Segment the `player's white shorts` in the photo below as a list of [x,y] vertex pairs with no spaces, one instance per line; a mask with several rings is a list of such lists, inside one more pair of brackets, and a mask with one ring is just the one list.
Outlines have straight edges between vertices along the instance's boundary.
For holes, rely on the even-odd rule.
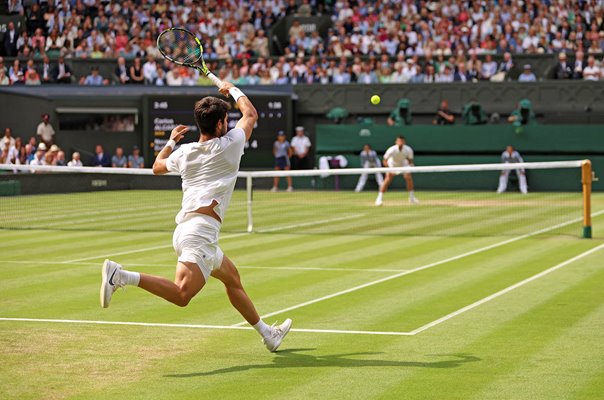
[[197,264],[200,268],[206,282],[213,270],[220,268],[224,255],[218,244],[218,238],[221,224],[215,219],[207,215],[198,213],[188,213],[180,224],[176,228],[173,235],[173,246],[178,256],[178,262],[188,262]]
[[[404,160],[402,164],[400,163],[398,163],[388,162],[388,167],[393,167],[391,168],[400,167],[405,167],[409,166],[409,162],[408,160]],[[403,173],[401,172],[393,172],[394,175],[400,175]]]

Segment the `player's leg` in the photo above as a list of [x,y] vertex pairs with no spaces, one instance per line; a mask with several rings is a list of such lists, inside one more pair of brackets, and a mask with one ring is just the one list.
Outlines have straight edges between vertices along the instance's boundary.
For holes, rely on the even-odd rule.
[[[278,190],[279,180],[280,178],[277,176],[276,175],[273,179],[273,186],[271,190],[272,192],[276,192]],[[281,169],[278,166],[277,165],[274,169],[277,171]]]
[[361,192],[363,189],[366,183],[368,178],[368,174],[367,173],[363,173],[359,178],[358,182],[355,189],[355,192]]
[[502,170],[499,179],[499,183],[497,191],[497,193],[502,193],[506,191],[508,182],[509,175],[510,171],[508,170],[504,170],[503,172]]
[[[288,185],[287,191],[289,192],[293,191],[292,177],[290,176],[288,176],[286,177]],[[291,168],[288,164],[284,169],[288,171],[291,169]]]
[[412,176],[410,173],[406,173],[402,175],[406,183],[406,188],[408,192],[409,196],[409,202],[413,204],[415,204],[419,203],[419,200],[415,197],[414,192],[414,184]]
[[219,279],[224,285],[228,296],[231,303],[239,312],[248,323],[253,326],[261,320],[251,300],[243,288],[238,271],[230,259],[225,255],[223,258],[220,268],[213,270],[211,274],[214,278]]
[[394,176],[394,174],[390,173],[386,173],[386,177],[380,187],[379,191],[378,196],[375,202],[376,206],[381,206],[383,203],[383,195],[387,190]]
[[380,173],[376,173],[375,176],[378,186],[380,186],[380,188],[383,183],[384,179],[382,174]]
[[275,351],[289,331],[292,323],[291,319],[286,319],[280,326],[269,326],[262,320],[257,312],[253,303],[243,287],[238,271],[232,261],[224,254],[220,268],[212,270],[211,275],[223,283],[230,301],[233,306],[243,317],[263,338],[263,342],[270,351]]
[[189,262],[178,262],[174,283],[163,277],[154,276],[142,273],[140,275],[139,287],[174,304],[182,307],[186,306],[195,295],[202,289],[206,282],[200,268],[197,264]]
[[147,274],[123,270],[120,264],[114,262],[109,260],[105,260],[102,270],[102,281],[100,294],[102,307],[107,308],[113,294],[119,287],[123,287],[127,285],[138,286],[153,294],[182,307],[186,306],[189,302],[202,288],[205,284],[206,280],[197,264],[188,262],[178,262],[175,280],[172,282],[166,278]]
[[521,193],[526,194],[528,193],[526,175],[524,169],[515,170],[518,177],[520,189]]

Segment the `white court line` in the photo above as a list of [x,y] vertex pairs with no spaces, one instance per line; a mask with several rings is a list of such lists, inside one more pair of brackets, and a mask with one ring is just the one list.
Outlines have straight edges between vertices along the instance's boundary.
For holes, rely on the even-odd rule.
[[570,264],[596,252],[604,248],[604,243],[598,246],[582,253],[574,257],[556,265],[548,269],[521,281],[504,289],[471,304],[434,321],[420,327],[410,332],[410,334],[415,335],[428,329],[440,324],[465,312],[473,309],[526,284],[536,280]]
[[[488,302],[492,300],[551,273],[600,250],[604,248],[604,243],[528,278],[456,311],[412,331],[408,332],[372,331],[348,330],[318,329],[304,329],[294,328],[290,330],[294,332],[315,333],[347,334],[368,335],[409,336],[414,336],[422,332],[446,321],[454,317]],[[154,323],[111,321],[78,320],[56,319],[14,318],[0,318],[0,321],[60,323],[79,324],[114,325],[181,328],[238,330],[249,330],[254,329],[250,326],[228,325],[207,325],[185,324]]]
[[[71,263],[95,259],[99,259],[127,254],[131,254],[166,248],[173,248],[172,244],[165,245],[150,247],[134,250],[125,251],[116,253],[106,254],[98,256],[87,257],[76,259],[63,261],[63,263]],[[358,218],[366,215],[364,214],[355,214],[355,215],[307,223],[297,224],[284,226],[263,230],[256,231],[256,233],[260,233],[273,232],[288,229],[321,224],[343,220]],[[246,235],[249,235],[250,233],[245,232],[243,233],[232,234],[219,237],[219,240],[229,239]]]
[[[537,235],[566,226],[583,220],[583,218],[578,218],[572,220],[526,234],[509,239],[455,256],[421,266],[417,268],[405,271],[357,286],[331,294],[278,310],[261,316],[261,318],[266,318],[310,305],[326,300],[356,291],[410,274],[431,268],[454,261],[502,246],[533,236]],[[591,215],[595,217],[604,213],[604,209]],[[235,326],[243,326],[248,323],[245,321],[232,325]]]
[[[238,269],[256,269],[279,270],[284,270],[303,271],[307,270],[312,271],[338,271],[345,272],[349,271],[354,272],[401,272],[406,270],[400,269],[361,268],[347,268],[325,267],[281,267],[259,266],[237,266]],[[92,266],[99,266],[99,262],[77,262],[55,261],[22,260],[21,260],[0,260],[0,264],[26,264],[30,265],[34,264],[49,265],[69,265]],[[150,267],[173,268],[173,265],[161,264],[149,264],[125,263],[121,266],[128,267]]]
[[[50,323],[83,324],[108,325],[120,325],[133,326],[156,327],[182,328],[205,329],[238,330],[252,330],[252,327],[241,327],[233,326],[184,324],[156,323],[133,322],[111,321],[79,320],[53,319],[19,318],[0,318],[0,321],[27,322]],[[395,332],[373,331],[345,330],[317,329],[304,329],[292,328],[291,332],[318,333],[343,334],[372,335],[410,336],[413,334],[407,332]]]

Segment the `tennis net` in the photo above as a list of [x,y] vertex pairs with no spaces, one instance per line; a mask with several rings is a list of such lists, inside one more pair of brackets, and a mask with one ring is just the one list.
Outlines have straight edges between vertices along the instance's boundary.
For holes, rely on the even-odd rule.
[[[240,171],[233,197],[224,222],[223,232],[239,232],[309,234],[430,236],[497,236],[531,234],[536,232],[577,235],[583,226],[583,236],[591,237],[591,170],[588,160],[509,164],[458,165],[396,168],[311,170],[297,171]],[[90,231],[129,231],[152,232],[173,230],[181,198],[179,176],[153,176],[151,170],[19,166],[3,164],[0,168],[0,229],[28,229]],[[394,173],[393,183],[383,197],[383,205],[376,208],[377,182],[376,173]],[[404,173],[412,173],[418,204],[410,203],[403,178]],[[529,194],[520,193],[518,180],[514,175],[518,169],[524,170],[528,181]],[[506,193],[497,193],[500,174],[511,171]],[[363,191],[355,191],[362,175],[370,173]],[[293,181],[293,191],[287,191],[288,177]],[[275,192],[275,178],[280,178]]]

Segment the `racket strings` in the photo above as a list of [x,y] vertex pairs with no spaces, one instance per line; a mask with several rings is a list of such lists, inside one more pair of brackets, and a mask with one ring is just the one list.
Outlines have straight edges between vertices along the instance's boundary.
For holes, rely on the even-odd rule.
[[186,31],[174,30],[163,32],[158,41],[158,45],[165,55],[174,62],[183,64],[187,63],[191,64],[199,60],[201,56],[201,49],[194,36]]

